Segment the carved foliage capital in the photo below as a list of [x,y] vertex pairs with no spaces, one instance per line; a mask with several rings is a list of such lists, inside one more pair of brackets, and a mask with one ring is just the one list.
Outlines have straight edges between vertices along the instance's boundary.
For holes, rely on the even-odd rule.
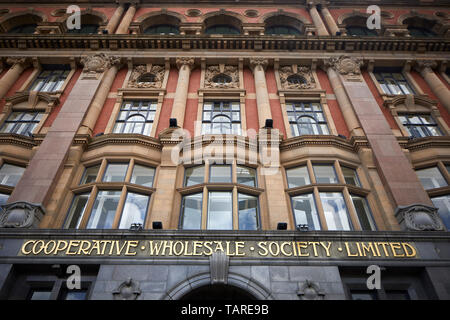
[[119,57],[109,56],[103,53],[99,53],[91,55],[81,58],[81,64],[84,66],[83,71],[85,73],[101,73],[107,70],[114,65],[118,65],[121,63],[121,59]]
[[194,58],[185,57],[181,57],[176,59],[176,63],[179,70],[180,69],[184,66],[186,65],[190,68],[192,69],[194,65],[195,61]]
[[337,71],[340,75],[360,75],[361,71],[360,69],[363,63],[363,59],[353,57],[345,56],[336,57],[324,60],[325,67],[330,67]]
[[267,67],[268,63],[268,59],[262,58],[251,58],[250,61],[250,66],[253,71],[257,66],[261,66],[264,70]]
[[31,59],[27,57],[8,57],[6,61],[6,63],[12,66],[17,65],[15,64],[20,64],[24,67],[27,67],[31,65],[32,63]]
[[420,61],[416,61],[416,70],[418,70],[420,72],[425,70],[431,72],[432,70],[433,69],[437,67],[437,62],[432,60],[418,60]]

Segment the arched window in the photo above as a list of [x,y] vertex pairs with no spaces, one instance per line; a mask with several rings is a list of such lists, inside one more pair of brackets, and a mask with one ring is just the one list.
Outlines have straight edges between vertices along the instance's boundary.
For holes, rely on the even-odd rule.
[[67,33],[82,34],[96,34],[98,30],[98,24],[85,24],[81,23],[81,25],[79,29],[73,28],[75,29],[68,29]]
[[239,102],[219,101],[215,102],[205,102],[203,109],[202,134],[241,134],[240,111],[240,106]]
[[293,27],[289,26],[278,25],[276,26],[271,26],[266,28],[265,33],[267,35],[300,35],[301,33],[300,31]]
[[415,27],[408,27],[409,34],[413,37],[433,37],[438,36],[434,32],[430,30],[425,28]]
[[209,27],[205,30],[205,34],[221,34],[225,35],[240,34],[240,31],[236,28],[230,25],[214,25],[210,27]]
[[37,24],[24,24],[11,28],[8,32],[8,33],[21,34],[32,34],[34,33],[37,26]]
[[142,75],[137,79],[137,83],[150,83],[155,82],[156,78],[154,74],[150,73],[146,73]]
[[321,107],[319,103],[311,103],[296,102],[292,103],[286,103],[287,113],[293,136],[308,135],[328,135],[329,133],[328,126]]
[[307,82],[305,78],[297,74],[292,74],[294,75],[290,75],[287,79],[288,83],[293,84],[306,84]]
[[147,28],[144,31],[145,34],[161,34],[166,35],[175,34],[179,34],[179,29],[178,27],[174,25],[164,24],[160,24],[158,25],[154,25]]
[[354,36],[377,36],[377,32],[374,30],[368,29],[367,27],[357,26],[348,26],[346,27],[347,33],[347,35]]
[[232,82],[232,78],[229,76],[225,74],[221,74],[214,76],[212,80],[214,83],[221,84],[231,83]]
[[113,131],[115,133],[137,134],[150,135],[156,111],[157,102],[147,101],[126,101],[122,106]]
[[405,19],[403,22],[404,25],[406,25],[408,30],[411,37],[434,37],[438,35],[433,31],[433,29],[437,23],[437,21],[432,19],[427,19],[423,17],[416,16]]

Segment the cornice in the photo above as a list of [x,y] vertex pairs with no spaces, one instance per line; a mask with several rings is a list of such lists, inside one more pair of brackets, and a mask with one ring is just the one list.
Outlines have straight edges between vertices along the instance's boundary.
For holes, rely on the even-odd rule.
[[327,135],[304,135],[301,136],[290,138],[283,141],[280,146],[280,151],[286,151],[306,146],[330,146],[340,148],[349,151],[354,152],[358,151],[360,147],[369,147],[366,137],[353,137],[349,140],[337,136]]
[[407,139],[407,143],[401,143],[399,140],[399,144],[410,151],[416,151],[424,149],[433,148],[449,148],[450,146],[450,136],[431,136],[429,137],[420,138],[412,139]]
[[37,140],[36,142],[34,138],[22,135],[15,134],[9,133],[0,133],[0,146],[1,144],[8,145],[14,145],[25,148],[30,149],[38,145]]
[[163,148],[158,139],[152,137],[136,134],[107,134],[95,137],[90,141],[87,147],[87,151],[88,150],[96,149],[108,145],[142,145],[159,151]]

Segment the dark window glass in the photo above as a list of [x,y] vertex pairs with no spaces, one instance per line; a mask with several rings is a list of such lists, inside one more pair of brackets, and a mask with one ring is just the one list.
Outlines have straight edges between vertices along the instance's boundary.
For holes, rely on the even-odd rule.
[[61,89],[70,72],[70,65],[43,65],[43,69],[38,76],[34,81],[30,88],[30,91],[49,92],[53,92],[57,91]]
[[321,107],[319,103],[291,102],[286,104],[287,113],[293,136],[308,135],[328,135],[329,133],[328,126]]
[[52,292],[52,287],[44,287],[42,288],[32,288],[29,293],[29,300],[49,300]]
[[408,30],[411,36],[414,37],[435,37],[437,36],[436,33],[430,30],[425,28],[415,27],[408,27]]
[[156,78],[156,76],[154,74],[150,73],[145,73],[138,78],[137,82],[140,83],[150,83],[155,82]]
[[34,130],[37,126],[42,118],[43,113],[35,112],[12,112],[5,121],[1,127],[0,132],[9,133],[13,133],[21,135],[26,135],[31,136]]
[[21,34],[32,34],[34,33],[37,26],[37,24],[26,24],[18,26],[11,28],[8,32],[8,33]]
[[297,74],[293,74],[288,77],[287,80],[290,84],[306,84],[306,82],[307,82],[305,78]]
[[87,300],[87,296],[88,290],[86,289],[74,289],[70,290],[66,289],[62,291],[60,300]]
[[87,193],[83,194],[75,195],[71,206],[68,213],[65,224],[65,228],[72,229],[79,228],[87,203],[89,199],[89,193]]
[[202,130],[202,134],[241,134],[240,106],[239,102],[219,101],[221,102],[205,102],[203,109]]
[[182,200],[181,219],[180,228],[187,230],[191,229],[193,230],[197,230],[201,229],[202,213],[202,197],[203,197],[202,193],[193,194],[184,196]]
[[146,34],[159,34],[166,35],[175,34],[179,34],[179,29],[177,26],[165,24],[160,24],[162,25],[157,25],[148,27],[144,32]]
[[84,172],[82,178],[80,182],[80,185],[87,184],[93,182],[95,182],[96,179],[100,168],[100,163],[99,165],[91,166],[92,167],[87,167]]
[[411,300],[410,296],[407,290],[385,290],[387,300]]
[[0,193],[0,206],[6,204],[7,201],[9,197],[9,194]]
[[436,123],[431,115],[409,114],[403,114],[398,116],[403,125],[411,136],[415,138],[425,137],[430,136],[442,136],[442,134]]
[[360,223],[361,229],[365,231],[375,231],[376,227],[372,217],[370,209],[368,203],[366,199],[362,197],[354,195],[351,195],[351,198]]
[[98,27],[100,27],[96,24],[84,24],[82,23],[79,29],[73,28],[75,29],[68,29],[67,33],[78,34],[96,34],[98,31]]
[[236,28],[232,26],[228,25],[215,25],[210,27],[209,27],[205,30],[205,34],[218,34],[227,35],[240,34],[240,31]]
[[229,83],[232,82],[232,78],[229,76],[225,74],[221,74],[214,76],[212,80],[214,83],[223,84]]
[[431,168],[419,169],[421,170],[416,170],[417,175],[423,186],[426,190],[438,188],[447,186],[447,182],[438,168],[439,167],[429,167]]
[[348,35],[353,36],[376,36],[378,35],[376,31],[374,30],[368,29],[367,27],[357,26],[348,26],[347,28],[346,26],[347,33]]
[[404,76],[401,68],[374,68],[373,72],[384,93],[392,95],[399,95],[414,94],[414,92]]
[[123,103],[121,108],[113,130],[114,133],[123,133],[130,134],[132,133],[137,134],[150,135],[154,119],[156,113],[157,103],[150,101],[128,101]]
[[353,300],[378,300],[378,298],[376,292],[373,290],[351,290],[350,292],[352,301]]
[[342,170],[346,185],[347,184],[348,184],[356,186],[361,187],[356,170],[346,167],[341,166]]
[[250,195],[239,193],[238,196],[238,210],[239,230],[258,230],[258,197]]
[[267,27],[265,30],[265,34],[268,35],[300,35],[301,33],[297,29],[290,26],[270,26],[272,27]]

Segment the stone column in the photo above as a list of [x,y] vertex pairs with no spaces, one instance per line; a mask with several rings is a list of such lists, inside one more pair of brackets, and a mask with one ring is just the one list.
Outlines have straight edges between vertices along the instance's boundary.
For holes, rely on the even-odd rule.
[[104,54],[100,54],[89,57],[82,61],[85,65],[85,69],[90,67],[90,65],[100,65],[101,70],[105,71],[99,87],[92,102],[79,130],[78,134],[92,134],[94,127],[103,107],[117,73],[121,66],[120,58],[112,57],[108,57]]
[[324,68],[327,73],[329,79],[334,93],[338,102],[340,108],[342,112],[347,126],[350,132],[350,136],[364,136],[364,132],[361,127],[354,111],[351,103],[347,96],[338,74],[333,68],[329,60],[324,60]]
[[439,78],[432,69],[437,67],[437,63],[434,61],[418,61],[417,64],[416,69],[421,75],[425,80],[428,85],[443,105],[444,105],[448,112],[450,112],[450,92],[447,87]]
[[0,80],[0,99],[2,99],[13,85],[18,79],[22,73],[31,63],[30,59],[26,58],[19,58],[11,57],[6,60],[8,64],[12,65],[6,73]]
[[329,36],[329,34],[317,10],[316,4],[313,2],[309,2],[308,4],[309,8],[309,12],[312,18],[314,24],[317,30],[317,34],[320,36]]
[[335,36],[340,30],[330,12],[326,6],[322,6],[321,11],[321,12],[330,31],[332,36]]
[[122,20],[122,21],[117,29],[116,34],[128,34],[128,30],[134,16],[136,12],[136,4],[130,4],[129,8],[128,8],[126,13]]
[[106,30],[108,31],[108,34],[113,34],[116,29],[123,14],[124,10],[124,4],[120,4],[115,11],[113,15],[108,22],[108,23],[105,29]]
[[441,230],[443,226],[429,197],[418,178],[409,160],[400,146],[378,104],[361,74],[360,68],[363,62],[359,59],[347,56],[329,59],[330,66],[338,73],[342,86],[365,133],[373,153],[374,161],[382,181],[391,198],[396,209],[394,214],[402,228],[413,230]]
[[176,63],[179,70],[178,80],[174,100],[172,109],[171,118],[177,119],[177,124],[179,127],[183,127],[184,120],[185,114],[186,104],[188,93],[190,74],[195,62],[193,58],[177,58]]
[[267,87],[265,75],[265,69],[268,64],[268,60],[260,58],[250,59],[250,67],[253,72],[255,84],[257,105],[259,123],[259,127],[262,128],[265,126],[265,119],[272,119],[269,97]]
[[45,214],[45,209],[59,180],[75,136],[82,123],[88,109],[96,97],[100,86],[107,82],[101,80],[101,76],[109,67],[115,59],[108,57],[104,54],[95,54],[81,60],[84,65],[83,72],[71,91],[44,139],[31,160],[22,177],[17,184],[7,202],[0,211],[0,227],[30,228],[39,226]]

